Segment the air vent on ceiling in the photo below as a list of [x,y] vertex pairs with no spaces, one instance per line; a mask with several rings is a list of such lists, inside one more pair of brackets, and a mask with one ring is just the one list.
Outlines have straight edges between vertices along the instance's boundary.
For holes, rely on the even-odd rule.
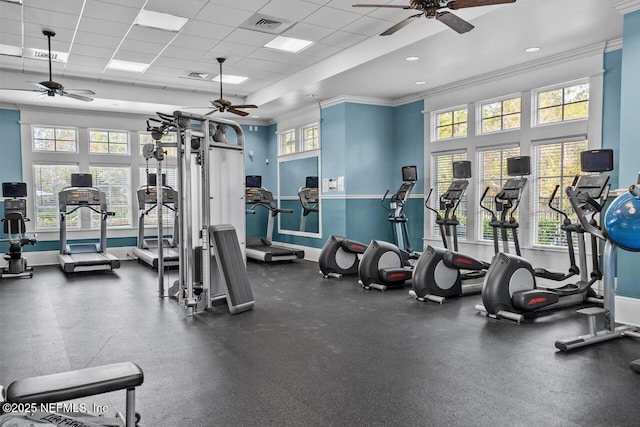
[[255,14],[240,25],[241,28],[249,30],[272,34],[280,34],[293,25],[293,23],[275,17],[259,14]]
[[207,78],[208,74],[209,73],[197,72],[191,72],[186,76],[189,78],[197,79],[201,79],[203,80]]

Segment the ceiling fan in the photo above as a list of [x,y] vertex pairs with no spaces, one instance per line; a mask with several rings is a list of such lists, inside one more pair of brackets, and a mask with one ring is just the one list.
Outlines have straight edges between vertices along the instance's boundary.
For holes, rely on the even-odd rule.
[[214,101],[210,101],[215,109],[208,112],[204,115],[209,115],[217,111],[222,112],[226,111],[243,117],[248,115],[249,113],[238,109],[251,108],[258,108],[257,106],[252,104],[238,105],[234,105],[229,101],[223,98],[222,87],[222,65],[226,58],[222,58],[218,57],[220,58],[216,58],[219,64],[220,71],[219,75],[220,79],[220,98]]
[[427,18],[434,18],[448,26],[460,34],[466,33],[475,27],[468,22],[450,12],[446,11],[441,12],[438,10],[446,8],[454,10],[479,6],[513,3],[517,0],[410,0],[410,4],[406,5],[370,4],[354,4],[353,7],[397,8],[406,9],[413,9],[420,12],[401,21],[379,35],[384,36],[391,35],[408,24],[414,19],[423,16]]
[[49,80],[37,83],[35,82],[29,82],[37,88],[32,90],[26,89],[12,89],[15,90],[19,90],[32,91],[46,93],[47,95],[52,97],[57,95],[71,98],[87,102],[92,101],[93,98],[77,94],[78,92],[92,95],[96,94],[90,90],[77,90],[69,89],[65,90],[63,85],[52,80],[52,72],[51,37],[55,37],[55,32],[48,30],[43,30],[43,34],[48,38],[48,50],[49,72]]

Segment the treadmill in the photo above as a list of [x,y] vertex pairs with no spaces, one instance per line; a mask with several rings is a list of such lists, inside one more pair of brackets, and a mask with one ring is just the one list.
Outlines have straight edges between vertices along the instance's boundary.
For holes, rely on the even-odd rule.
[[246,177],[245,201],[247,205],[251,205],[247,210],[248,213],[255,212],[255,208],[260,206],[269,210],[269,214],[266,237],[247,237],[246,244],[246,254],[247,258],[259,261],[266,262],[287,261],[304,258],[304,251],[273,245],[270,240],[273,234],[274,222],[275,217],[281,213],[293,213],[293,209],[281,209],[277,208],[271,192],[262,187],[261,182],[261,176],[252,175]]
[[[58,256],[61,267],[66,274],[78,271],[113,270],[120,267],[120,260],[106,251],[107,216],[115,216],[116,213],[107,211],[106,194],[98,188],[93,187],[91,174],[71,174],[71,187],[63,188],[58,194],[58,200],[60,212],[60,252]],[[67,216],[81,208],[87,208],[100,214],[100,239],[98,243],[67,243]]]
[[157,213],[158,220],[162,220],[162,212],[165,207],[174,213],[173,222],[173,227],[174,235],[169,238],[162,238],[163,250],[163,264],[165,268],[178,266],[179,260],[178,238],[176,234],[179,230],[178,215],[178,193],[172,188],[166,185],[166,175],[162,173],[162,207],[157,206],[157,174],[150,174],[148,184],[140,187],[137,191],[137,195],[139,211],[137,247],[132,250],[133,254],[138,258],[139,262],[146,264],[154,269],[158,269],[158,252],[159,238],[145,238],[144,234],[145,230],[145,219],[154,208]]

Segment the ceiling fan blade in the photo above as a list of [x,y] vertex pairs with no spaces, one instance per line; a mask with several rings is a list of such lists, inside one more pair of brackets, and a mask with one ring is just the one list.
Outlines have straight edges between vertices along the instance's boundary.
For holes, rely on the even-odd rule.
[[85,89],[65,89],[67,88],[63,89],[67,92],[76,93],[76,94],[80,93],[90,95],[95,95],[95,92],[91,90]]
[[458,33],[461,34],[471,31],[474,27],[473,25],[452,13],[444,11],[446,12],[438,12],[435,18],[449,27]]
[[218,111],[219,110],[215,109],[213,110],[212,110],[204,114],[204,116],[208,116]]
[[245,105],[232,105],[228,107],[230,108],[259,108],[255,105],[251,104],[247,104]]
[[396,24],[379,35],[381,36],[385,36],[390,35],[394,33],[410,23],[413,19],[417,18],[423,15],[423,13],[419,13],[419,14],[412,15]]
[[377,4],[355,4],[351,6],[354,7],[361,7],[382,8],[394,8],[407,9],[411,9],[415,8],[410,5],[397,5]]
[[45,86],[40,83],[32,82],[27,82],[33,85],[38,88],[39,91],[47,92],[51,89]]
[[93,98],[87,97],[80,95],[69,93],[63,90],[58,90],[60,91],[56,91],[57,94],[74,99],[87,102],[93,101]]
[[234,108],[228,108],[227,111],[231,113],[239,115],[243,117],[244,117],[250,114],[249,113],[244,111],[238,110],[237,110]]
[[455,0],[449,3],[448,7],[453,10],[457,9],[473,7],[491,5],[511,3],[515,3],[517,0]]

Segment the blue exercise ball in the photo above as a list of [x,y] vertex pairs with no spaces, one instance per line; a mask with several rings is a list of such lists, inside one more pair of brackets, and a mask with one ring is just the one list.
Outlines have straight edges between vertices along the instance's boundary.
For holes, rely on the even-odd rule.
[[640,200],[636,199],[631,193],[626,192],[615,199],[610,205],[604,216],[604,225],[607,235],[614,244],[626,250],[633,251],[640,251]]

